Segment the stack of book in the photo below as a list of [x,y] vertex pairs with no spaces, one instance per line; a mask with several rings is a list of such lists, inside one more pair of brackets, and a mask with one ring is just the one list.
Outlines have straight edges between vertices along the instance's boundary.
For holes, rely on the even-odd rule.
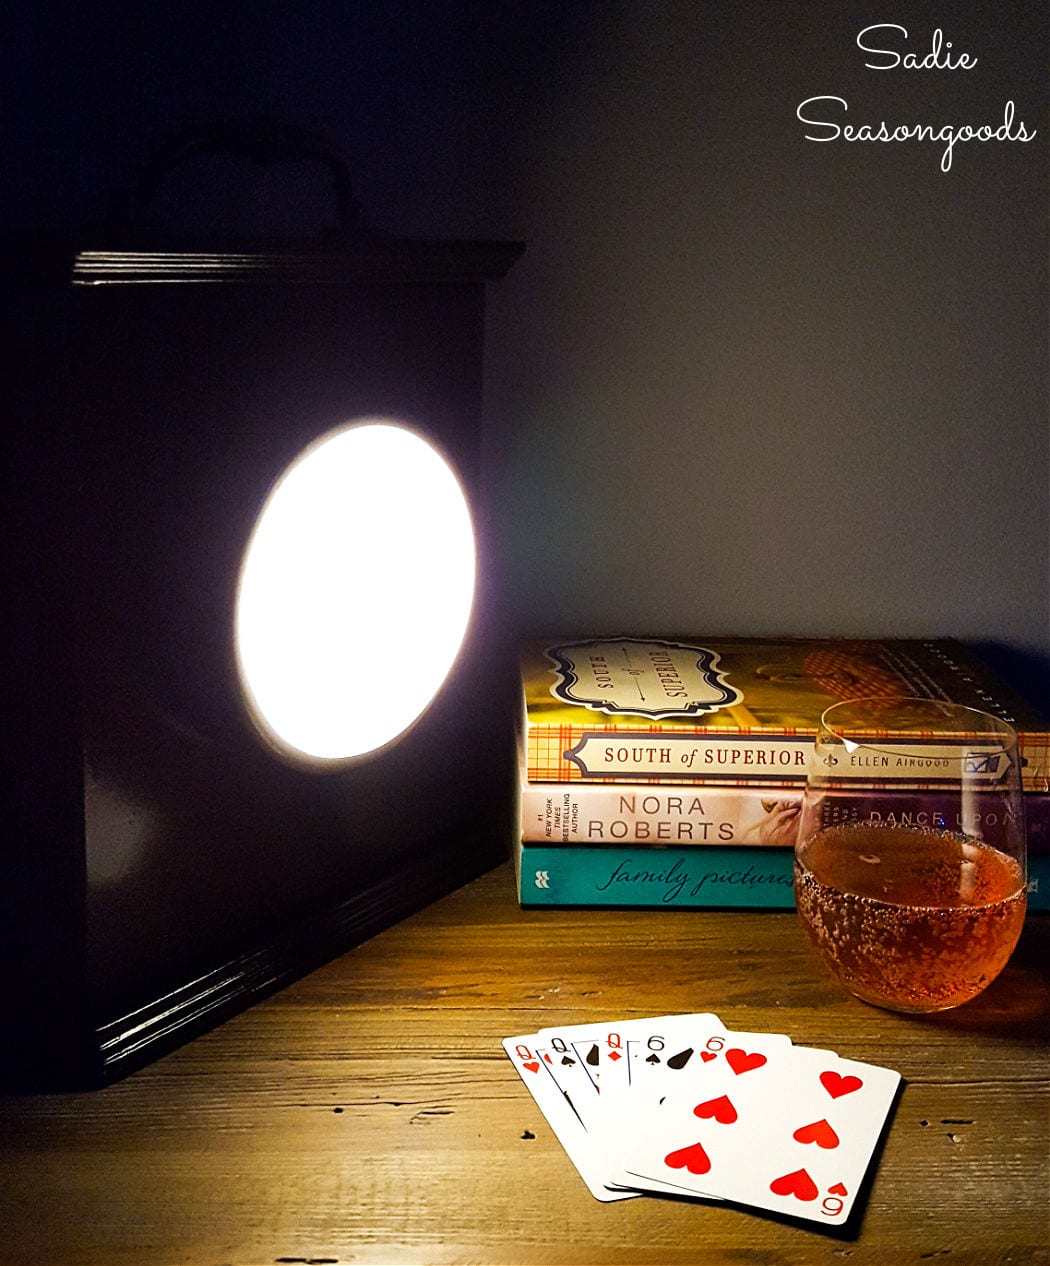
[[[1009,721],[1020,737],[1029,850],[1029,907],[1050,909],[1050,723],[956,639],[882,640],[733,638],[660,640],[618,637],[572,641],[527,643],[522,652],[523,720],[520,747],[520,831],[516,851],[517,886],[521,905],[792,908],[793,847],[809,752],[823,710],[839,701],[867,696],[939,698],[982,709]],[[895,792],[891,811],[905,823],[929,804],[916,789]]]

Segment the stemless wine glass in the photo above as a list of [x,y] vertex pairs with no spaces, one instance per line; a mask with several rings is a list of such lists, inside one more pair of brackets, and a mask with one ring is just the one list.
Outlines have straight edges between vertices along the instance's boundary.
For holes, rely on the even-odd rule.
[[803,928],[824,962],[854,996],[880,1007],[907,1012],[927,1012],[953,1008],[975,997],[1002,971],[1018,940],[1026,912],[1026,848],[1017,733],[999,718],[970,708],[929,699],[859,699],[830,706],[823,715],[810,760],[795,852],[795,902]]

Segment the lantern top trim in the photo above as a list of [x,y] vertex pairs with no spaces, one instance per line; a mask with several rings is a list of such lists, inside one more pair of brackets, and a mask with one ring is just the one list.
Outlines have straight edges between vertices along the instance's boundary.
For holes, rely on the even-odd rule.
[[73,285],[193,282],[291,283],[406,282],[476,282],[501,279],[524,251],[524,243],[497,241],[362,238],[334,247],[323,243],[315,247],[277,245],[248,250],[245,244],[219,244],[209,250],[197,244],[167,249],[84,249],[75,254],[72,271]]

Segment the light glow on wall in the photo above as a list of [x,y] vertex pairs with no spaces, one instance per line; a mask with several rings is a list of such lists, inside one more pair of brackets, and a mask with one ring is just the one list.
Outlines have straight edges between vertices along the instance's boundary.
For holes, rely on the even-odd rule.
[[475,587],[476,551],[470,511],[459,481],[444,457],[424,439],[396,421],[362,418],[319,439],[297,458],[274,485],[260,513],[242,563],[235,610],[235,644],[242,685],[251,715],[264,736],[286,756],[331,762],[349,759],[388,745],[412,725],[432,702],[458,655],[470,618]]

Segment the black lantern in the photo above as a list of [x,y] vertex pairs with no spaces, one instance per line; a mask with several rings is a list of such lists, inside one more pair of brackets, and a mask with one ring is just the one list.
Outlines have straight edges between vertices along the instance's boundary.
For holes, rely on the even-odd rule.
[[512,671],[494,596],[479,479],[484,288],[521,254],[517,243],[398,240],[356,231],[304,243],[173,243],[139,239],[74,252],[67,273],[30,277],[41,299],[11,336],[22,359],[15,386],[17,538],[9,570],[19,605],[6,642],[13,697],[6,759],[15,787],[4,840],[8,1079],[40,1085],[97,1084],[128,1071],[497,863],[508,854],[514,774]]

